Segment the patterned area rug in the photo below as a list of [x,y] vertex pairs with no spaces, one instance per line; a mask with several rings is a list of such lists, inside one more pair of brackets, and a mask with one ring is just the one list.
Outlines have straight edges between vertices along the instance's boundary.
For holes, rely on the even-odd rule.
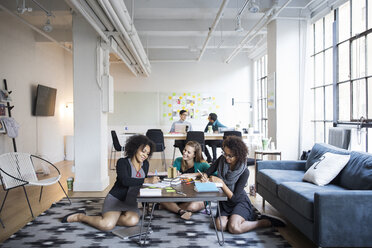
[[[127,240],[122,239],[110,232],[102,232],[85,224],[79,223],[61,223],[61,218],[71,212],[81,209],[85,209],[88,215],[98,215],[102,208],[103,198],[73,198],[70,206],[66,198],[57,203],[53,204],[51,208],[46,211],[9,238],[0,247],[96,247],[139,247],[138,242],[138,238],[134,238]],[[191,247],[195,248],[202,247],[219,247],[214,229],[210,225],[210,217],[202,213],[195,213],[190,220],[186,221],[181,219],[176,215],[164,210],[155,210],[154,214],[154,218],[151,225],[154,232],[150,234],[148,247]],[[237,235],[233,235],[227,232],[224,233],[225,241],[224,247],[276,247],[280,248],[291,247],[275,228],[263,228],[248,233]],[[125,227],[115,227],[120,229]]]

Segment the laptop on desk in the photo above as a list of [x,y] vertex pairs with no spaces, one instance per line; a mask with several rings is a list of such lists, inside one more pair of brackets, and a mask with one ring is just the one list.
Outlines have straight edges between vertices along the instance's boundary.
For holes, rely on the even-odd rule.
[[175,133],[186,133],[186,126],[189,126],[186,124],[176,123],[175,126]]

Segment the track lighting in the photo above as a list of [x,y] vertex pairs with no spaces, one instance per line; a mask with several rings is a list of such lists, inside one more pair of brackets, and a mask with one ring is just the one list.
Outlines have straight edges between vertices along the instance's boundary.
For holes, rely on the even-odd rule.
[[255,13],[259,12],[260,8],[258,4],[257,5],[256,0],[252,0],[250,3],[249,10],[251,13]]
[[240,32],[244,31],[244,30],[241,25],[241,20],[240,16],[241,15],[237,16],[237,21],[235,30],[236,32]]
[[53,29],[53,27],[50,22],[50,19],[48,18],[44,26],[43,27],[43,31],[48,33],[52,31]]

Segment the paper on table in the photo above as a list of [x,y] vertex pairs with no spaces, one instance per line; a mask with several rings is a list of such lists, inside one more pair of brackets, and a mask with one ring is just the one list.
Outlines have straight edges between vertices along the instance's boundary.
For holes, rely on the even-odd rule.
[[148,183],[144,183],[143,186],[151,187],[160,188],[164,188],[170,186],[170,183],[168,182],[157,182],[159,183],[152,184]]
[[161,189],[145,188],[141,188],[140,191],[140,196],[160,196],[162,195],[162,191]]

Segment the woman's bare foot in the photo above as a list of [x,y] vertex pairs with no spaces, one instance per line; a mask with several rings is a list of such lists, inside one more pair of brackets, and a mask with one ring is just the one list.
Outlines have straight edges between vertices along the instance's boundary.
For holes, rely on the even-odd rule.
[[191,217],[192,216],[192,212],[187,211],[182,209],[181,208],[178,212],[178,213],[182,219],[187,220],[189,220]]

